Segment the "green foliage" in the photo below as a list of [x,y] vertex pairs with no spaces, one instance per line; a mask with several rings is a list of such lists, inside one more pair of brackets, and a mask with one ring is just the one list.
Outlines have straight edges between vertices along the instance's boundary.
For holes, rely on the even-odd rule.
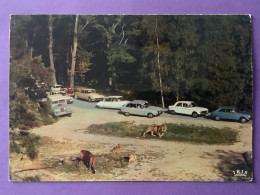
[[37,150],[38,144],[39,146],[40,137],[30,133],[26,131],[21,131],[17,132],[12,130],[11,129],[9,138],[10,140],[10,145],[9,149],[10,153],[21,153],[26,155],[32,160],[36,159],[38,155],[39,151]]
[[[202,144],[232,144],[238,141],[238,133],[235,131],[228,128],[217,128],[204,126],[188,125],[181,125],[170,123],[167,126],[167,130],[164,135],[161,139],[171,141],[177,141],[193,143]],[[148,126],[143,124],[137,125],[127,122],[111,122],[97,125],[95,124],[91,125],[88,129],[89,132],[94,133],[123,137],[127,136],[132,137],[137,137],[141,138],[143,134],[146,130]],[[159,139],[158,136],[154,136],[146,135],[146,139]]]

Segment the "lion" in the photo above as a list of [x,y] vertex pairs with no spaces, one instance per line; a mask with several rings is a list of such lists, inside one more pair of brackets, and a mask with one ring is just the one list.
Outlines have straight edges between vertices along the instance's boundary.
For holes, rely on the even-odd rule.
[[135,154],[133,153],[129,153],[127,157],[125,158],[127,158],[129,163],[134,162],[137,158]]
[[83,161],[84,164],[89,171],[89,168],[91,168],[93,174],[95,174],[96,170],[95,172],[95,159],[94,155],[90,152],[86,150],[81,150],[80,155],[80,157],[78,158],[76,158],[77,163],[76,165],[78,169],[78,165],[80,161]]
[[164,124],[162,125],[155,125],[149,126],[147,130],[143,133],[143,137],[145,137],[146,134],[150,132],[152,136],[156,136],[153,134],[156,133],[160,138],[165,134],[163,133],[167,130],[167,126]]
[[111,155],[111,153],[114,154],[120,153],[124,151],[124,149],[122,145],[119,144],[113,148],[110,152]]

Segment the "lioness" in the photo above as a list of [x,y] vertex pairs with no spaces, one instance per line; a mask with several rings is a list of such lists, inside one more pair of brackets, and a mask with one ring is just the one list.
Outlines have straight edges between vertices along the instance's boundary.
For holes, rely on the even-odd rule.
[[167,130],[167,126],[164,124],[162,125],[155,125],[149,126],[147,130],[143,133],[143,137],[145,137],[146,134],[150,132],[152,136],[156,136],[153,134],[156,133],[160,138],[165,134],[163,133]]
[[110,152],[110,154],[113,153],[111,154],[116,154],[124,151],[124,149],[122,145],[119,144],[113,148]]
[[81,150],[80,155],[80,157],[78,158],[76,158],[77,163],[76,165],[78,169],[78,165],[80,161],[83,161],[84,165],[88,168],[88,171],[90,167],[91,169],[93,174],[95,174],[95,159],[94,155],[90,152],[86,150]]
[[129,153],[128,155],[128,159],[129,163],[134,162],[137,158],[135,154],[133,153]]

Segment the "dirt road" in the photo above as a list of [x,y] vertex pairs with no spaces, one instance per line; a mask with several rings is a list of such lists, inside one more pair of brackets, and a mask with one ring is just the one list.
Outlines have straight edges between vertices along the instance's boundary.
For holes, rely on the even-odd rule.
[[[136,138],[123,138],[85,133],[81,130],[87,129],[88,125],[118,121],[132,121],[137,124],[172,123],[181,123],[202,125],[201,120],[197,120],[189,117],[182,119],[171,117],[164,118],[158,117],[151,119],[143,117],[133,117],[135,116],[126,117],[115,112],[111,113],[109,110],[85,109],[73,107],[73,113],[72,117],[63,117],[55,124],[34,129],[33,132],[41,136],[49,137],[57,141],[67,147],[58,149],[54,151],[39,151],[43,155],[53,156],[58,155],[68,156],[70,154],[76,154],[82,149],[90,150],[94,155],[106,154],[118,143],[123,145],[126,151],[133,152],[137,155],[138,161],[134,162],[123,169],[113,169],[112,173],[108,174],[97,171],[96,175],[102,175],[99,180],[122,180],[153,181],[220,181],[229,180],[232,175],[232,170],[228,170],[231,166],[243,161],[241,154],[246,151],[252,150],[252,123],[243,124],[234,122],[218,122],[211,120],[203,120],[203,126],[229,127],[239,132],[240,137],[240,141],[232,145],[203,145],[169,141],[155,140],[147,140]],[[50,175],[42,180],[75,180],[67,175],[51,175],[46,169],[45,174]],[[85,180],[95,180],[94,178]]]

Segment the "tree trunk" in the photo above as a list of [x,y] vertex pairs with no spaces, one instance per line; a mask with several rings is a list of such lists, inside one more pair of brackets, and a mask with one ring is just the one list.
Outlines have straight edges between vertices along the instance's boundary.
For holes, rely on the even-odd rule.
[[163,91],[163,86],[161,74],[160,58],[159,45],[159,41],[157,29],[158,28],[157,23],[157,17],[156,20],[156,28],[157,44],[157,62],[159,75],[159,79],[160,89],[161,95],[162,107],[165,108],[164,100]]
[[75,21],[74,34],[73,46],[72,57],[72,61],[70,75],[70,86],[74,91],[74,79],[75,73],[76,57],[77,50],[78,38],[78,21],[79,15],[76,15]]
[[49,26],[48,24],[49,32],[49,51],[50,65],[52,72],[52,81],[53,83],[52,82],[53,85],[57,84],[55,70],[54,62],[53,53],[53,29],[52,25],[53,19],[51,14],[49,17]]

